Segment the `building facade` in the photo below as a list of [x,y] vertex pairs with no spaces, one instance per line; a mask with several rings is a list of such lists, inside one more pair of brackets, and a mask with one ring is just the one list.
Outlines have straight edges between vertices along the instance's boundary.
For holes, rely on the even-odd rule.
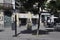
[[4,29],[4,14],[1,10],[0,13],[0,30]]
[[15,0],[0,0],[0,5],[6,7],[15,7]]
[[[22,13],[15,12],[11,12],[11,10],[9,10],[9,12],[6,10],[3,11],[4,19],[3,17],[4,21],[4,26],[8,26],[13,25],[11,24],[15,22],[15,15],[17,15],[17,26],[24,25],[28,24],[27,23],[27,18],[28,20],[29,18],[33,25],[39,24],[38,23],[38,17],[39,19],[38,15],[35,15],[30,12]],[[15,9],[15,0],[1,0],[0,2],[0,6],[1,5],[8,8],[11,7],[12,10],[12,8]],[[50,14],[48,13],[42,13],[41,16],[41,20],[42,18],[43,20],[42,15],[46,17],[44,17],[45,21]],[[18,2],[17,3],[20,5]],[[7,20],[8,19],[10,20]]]
[[[3,20],[4,18],[3,22],[5,27],[6,26],[10,26],[12,22],[11,23],[12,19],[11,21],[11,15],[13,14],[12,9],[15,9],[15,0],[0,0],[0,5],[2,8],[0,11],[0,12],[4,14],[0,14],[1,15],[3,15],[3,17],[1,16]],[[1,10],[2,10],[2,11],[1,12]]]

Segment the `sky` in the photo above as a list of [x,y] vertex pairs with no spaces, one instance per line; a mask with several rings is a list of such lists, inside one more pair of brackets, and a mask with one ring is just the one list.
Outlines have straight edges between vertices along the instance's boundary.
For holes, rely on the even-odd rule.
[[49,1],[52,1],[50,0],[46,1],[49,3]]

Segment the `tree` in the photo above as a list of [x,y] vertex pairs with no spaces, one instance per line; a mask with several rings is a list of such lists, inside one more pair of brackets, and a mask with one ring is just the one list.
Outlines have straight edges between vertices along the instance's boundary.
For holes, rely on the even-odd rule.
[[[51,1],[47,4],[47,9],[50,9],[51,14],[55,14],[53,15],[58,16],[59,14],[56,12],[59,10],[60,10],[59,6],[60,8],[60,0],[54,0],[56,1],[53,0]],[[57,14],[57,15],[56,15],[56,14]]]
[[0,9],[1,11],[2,7],[0,4]]
[[[43,9],[44,7],[43,8],[44,3],[48,0],[20,0],[21,3],[25,10],[28,12],[29,11],[34,13],[32,14],[38,14],[39,16],[38,23],[37,34],[39,34],[39,30],[40,22],[40,18],[41,10],[38,9],[40,8]],[[32,6],[36,3],[38,3],[37,6],[37,8],[35,8]],[[39,10],[40,12],[39,14]]]
[[25,8],[26,11],[30,11],[35,8],[32,6],[36,3],[38,3],[39,7],[41,7],[41,5],[45,3],[43,2],[48,0],[20,0],[21,5]]

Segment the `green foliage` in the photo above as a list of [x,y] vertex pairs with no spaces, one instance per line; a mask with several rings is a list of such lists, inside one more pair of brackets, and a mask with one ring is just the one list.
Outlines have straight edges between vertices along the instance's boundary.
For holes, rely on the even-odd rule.
[[49,1],[51,2],[47,4],[47,8],[51,9],[56,7],[55,4],[56,6],[56,2],[54,1]]
[[34,9],[33,6],[37,1],[39,4],[38,6],[41,7],[42,4],[46,1],[48,0],[21,0],[19,1],[23,4],[21,5],[25,7],[23,8],[27,10],[27,11],[31,11],[32,9],[36,10],[38,9]]
[[9,16],[11,17],[12,15],[12,11],[10,11],[9,9],[4,11],[4,15]]
[[56,4],[58,10],[60,10],[60,0],[57,0],[56,2],[57,6]]
[[34,14],[38,14],[39,9],[38,11],[38,9],[33,9],[30,11]]
[[3,8],[0,4],[0,10],[3,9]]
[[52,9],[50,10],[51,14],[54,14],[55,16],[59,16],[59,13],[56,11],[60,10],[60,0],[55,0],[57,1],[50,1],[47,5],[47,9]]
[[0,4],[0,11],[1,9],[5,10],[8,9],[6,10],[13,9],[12,7],[1,6]]
[[47,4],[47,8],[49,9],[53,8],[59,10],[60,10],[60,0],[55,0],[57,1],[49,1],[51,2]]

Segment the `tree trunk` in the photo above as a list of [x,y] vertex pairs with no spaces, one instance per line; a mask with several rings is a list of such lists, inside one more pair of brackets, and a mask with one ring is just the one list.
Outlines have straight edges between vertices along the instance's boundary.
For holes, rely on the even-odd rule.
[[[40,8],[38,3],[38,14],[39,15],[38,22],[37,34],[38,36],[39,33],[40,23],[40,19],[41,9],[40,11],[39,9]],[[40,12],[39,14],[39,10]]]
[[15,14],[15,36],[17,36],[17,22],[16,24],[17,20],[17,16]]
[[40,14],[39,14],[38,25],[37,31],[37,35],[39,35],[39,31],[40,25]]

